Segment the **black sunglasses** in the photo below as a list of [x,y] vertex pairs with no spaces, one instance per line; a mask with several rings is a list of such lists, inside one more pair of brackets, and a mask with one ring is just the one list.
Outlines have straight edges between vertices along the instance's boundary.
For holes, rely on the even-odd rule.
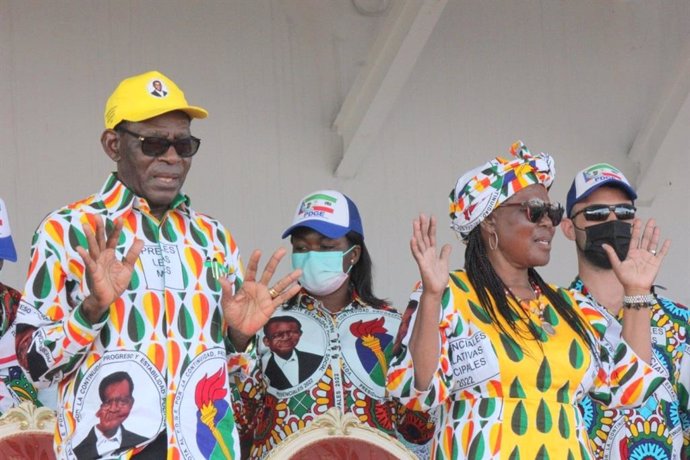
[[166,138],[153,136],[149,137],[145,137],[137,133],[131,131],[123,127],[119,127],[115,129],[130,135],[138,139],[141,144],[141,150],[143,154],[152,157],[157,157],[166,153],[171,146],[173,146],[178,155],[183,158],[188,158],[196,154],[199,148],[201,140],[193,136],[183,138],[179,138],[171,141]]
[[537,223],[546,215],[548,216],[553,226],[558,226],[563,217],[564,209],[560,203],[554,203],[546,202],[540,199],[531,199],[531,200],[519,203],[502,204],[500,207],[516,206],[520,206],[525,210],[528,220],[532,223]]
[[573,220],[578,214],[583,214],[587,221],[596,221],[600,222],[608,219],[611,212],[613,212],[618,220],[629,220],[635,218],[636,208],[634,205],[625,203],[623,204],[605,205],[605,204],[590,205],[578,211],[571,216]]

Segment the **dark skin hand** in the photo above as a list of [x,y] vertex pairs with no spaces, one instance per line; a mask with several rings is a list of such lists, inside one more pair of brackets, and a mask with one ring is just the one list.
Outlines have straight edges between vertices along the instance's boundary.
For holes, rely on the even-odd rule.
[[[251,254],[242,286],[233,296],[233,284],[226,278],[219,278],[222,290],[221,305],[226,323],[232,326],[230,330],[230,338],[238,349],[244,348],[250,339],[269,319],[277,307],[301,290],[297,280],[301,274],[301,270],[295,270],[279,280],[272,288],[276,295],[272,298],[269,284],[278,265],[287,252],[284,248],[280,248],[272,255],[258,281],[256,276],[261,253],[257,249]],[[112,232],[106,237],[102,220],[99,216],[96,220],[95,233],[87,224],[84,228],[89,250],[79,247],[76,249],[84,261],[86,278],[90,293],[84,300],[81,308],[87,320],[94,323],[100,320],[112,304],[123,294],[130,282],[135,265],[144,246],[144,242],[136,238],[122,260],[118,260],[115,250],[122,230],[123,222],[119,219],[115,221]]]
[[119,219],[114,222],[114,227],[106,240],[103,221],[99,218],[95,219],[96,223],[95,234],[89,225],[84,225],[84,231],[88,244],[88,250],[77,246],[77,251],[84,261],[85,267],[85,274],[90,293],[84,300],[81,308],[87,320],[93,323],[98,322],[114,301],[120,297],[129,284],[134,270],[134,266],[144,246],[144,242],[139,239],[135,239],[122,261],[117,259],[116,249],[124,221]]
[[297,281],[301,274],[301,270],[294,270],[276,283],[273,288],[279,294],[272,299],[268,285],[278,265],[286,253],[285,248],[280,248],[273,253],[266,266],[259,281],[256,281],[258,263],[262,253],[257,250],[253,251],[250,257],[242,286],[233,297],[232,292],[232,285],[228,279],[220,278],[223,294],[221,302],[226,323],[231,325],[230,337],[236,349],[244,349],[252,336],[265,324],[272,315],[276,308],[299,292],[301,288]]

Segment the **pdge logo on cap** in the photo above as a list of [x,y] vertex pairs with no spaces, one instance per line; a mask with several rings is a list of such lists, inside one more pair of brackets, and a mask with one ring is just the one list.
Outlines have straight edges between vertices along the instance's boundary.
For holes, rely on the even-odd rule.
[[583,172],[583,176],[585,183],[594,182],[599,182],[605,180],[614,180],[622,182],[626,182],[622,175],[620,171],[608,165],[599,164],[594,166]]
[[150,94],[155,97],[162,98],[167,97],[168,93],[168,88],[162,80],[158,79],[152,79],[149,83],[147,88]]
[[298,214],[299,218],[322,217],[328,217],[334,213],[334,207],[337,201],[336,198],[326,194],[318,193],[310,196],[304,199],[300,205],[300,208]]

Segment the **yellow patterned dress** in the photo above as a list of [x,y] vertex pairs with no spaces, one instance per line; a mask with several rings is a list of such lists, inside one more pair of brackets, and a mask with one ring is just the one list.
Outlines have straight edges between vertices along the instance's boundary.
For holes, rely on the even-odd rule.
[[[404,340],[404,349],[388,371],[388,387],[393,396],[399,397],[411,409],[436,411],[438,416],[432,458],[441,459],[553,459],[590,459],[587,435],[577,404],[586,393],[608,405],[616,406],[637,405],[657,388],[663,379],[639,358],[620,337],[621,325],[583,298],[577,298],[561,288],[558,292],[583,315],[600,345],[599,360],[594,360],[586,344],[557,313],[542,294],[526,312],[541,332],[540,342],[507,335],[498,331],[483,308],[463,271],[451,272],[451,281],[443,296],[440,324],[441,353],[437,370],[428,389],[422,392],[414,388],[413,359],[406,346],[409,335]],[[543,331],[536,307],[542,307],[544,320],[553,325],[552,336]],[[421,287],[413,295],[413,299],[420,295]]]

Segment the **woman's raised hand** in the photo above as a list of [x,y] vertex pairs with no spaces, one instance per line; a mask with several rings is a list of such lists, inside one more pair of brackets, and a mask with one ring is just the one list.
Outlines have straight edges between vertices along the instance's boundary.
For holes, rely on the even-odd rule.
[[424,291],[432,294],[436,294],[440,295],[447,286],[449,278],[449,258],[451,251],[451,247],[448,243],[441,248],[440,254],[437,254],[436,241],[436,218],[432,215],[429,219],[423,214],[413,220],[413,228],[412,237],[410,241],[410,246],[412,254],[418,266],[423,286]]

